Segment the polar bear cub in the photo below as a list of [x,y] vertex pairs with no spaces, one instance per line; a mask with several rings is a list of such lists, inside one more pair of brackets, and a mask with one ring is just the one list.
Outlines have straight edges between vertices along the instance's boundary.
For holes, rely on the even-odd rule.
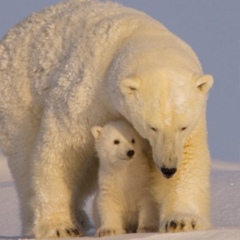
[[122,234],[130,232],[152,232],[158,230],[158,218],[155,204],[150,193],[150,163],[143,150],[145,142],[133,128],[130,124],[124,121],[114,121],[107,124],[103,127],[96,126],[92,128],[92,133],[95,139],[95,147],[100,161],[99,172],[99,183],[98,190],[94,202],[94,219],[97,230],[96,236],[102,236]]

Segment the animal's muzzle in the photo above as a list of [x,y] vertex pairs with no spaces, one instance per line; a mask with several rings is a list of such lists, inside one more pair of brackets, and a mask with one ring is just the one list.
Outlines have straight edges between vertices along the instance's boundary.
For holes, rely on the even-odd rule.
[[164,177],[169,178],[170,178],[176,173],[177,169],[178,168],[169,168],[163,167],[160,169]]

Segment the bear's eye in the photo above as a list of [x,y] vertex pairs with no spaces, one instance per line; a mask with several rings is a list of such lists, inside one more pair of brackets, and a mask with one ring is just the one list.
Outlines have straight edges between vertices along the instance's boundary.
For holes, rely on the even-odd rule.
[[154,127],[150,127],[152,131],[157,132],[157,129]]
[[187,128],[188,127],[183,127],[182,126],[181,131],[185,131]]
[[132,139],[132,143],[134,144],[135,143],[135,139]]
[[118,140],[114,140],[114,144],[116,145],[120,143],[120,141]]

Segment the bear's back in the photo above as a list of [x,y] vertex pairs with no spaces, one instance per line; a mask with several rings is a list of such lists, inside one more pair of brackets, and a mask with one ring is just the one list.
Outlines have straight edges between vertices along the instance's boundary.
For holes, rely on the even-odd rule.
[[17,90],[24,89],[30,92],[33,98],[39,97],[36,102],[42,104],[47,97],[50,89],[57,85],[61,85],[62,89],[70,91],[82,78],[81,74],[85,76],[89,75],[91,79],[99,79],[103,76],[115,53],[118,49],[123,41],[136,29],[145,25],[153,24],[155,21],[143,13],[111,2],[104,3],[93,0],[69,0],[50,7],[31,15],[11,29],[7,33],[0,43],[0,68],[1,72],[0,81],[0,94],[6,84]]
[[[64,51],[69,48],[73,47],[76,42],[79,44],[87,37],[90,42],[90,36],[93,35],[101,40],[101,35],[106,34],[114,27],[116,29],[121,23],[133,20],[136,25],[140,21],[136,19],[144,17],[149,18],[145,14],[118,4],[109,2],[103,3],[93,0],[69,0],[49,7],[37,13],[33,13],[15,26],[9,30],[1,42],[0,49],[1,56],[7,50],[9,55],[13,50],[15,56],[24,51],[26,55],[31,53],[26,48],[32,48],[36,53],[38,50],[51,52],[54,57],[59,57],[61,51]],[[133,24],[129,24],[128,29]]]

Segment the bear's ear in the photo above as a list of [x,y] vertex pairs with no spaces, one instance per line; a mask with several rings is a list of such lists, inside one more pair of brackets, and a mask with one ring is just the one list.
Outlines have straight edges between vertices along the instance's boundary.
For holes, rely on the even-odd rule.
[[95,127],[92,127],[91,131],[94,138],[97,139],[101,136],[102,131],[102,127],[97,126],[93,126]]
[[120,88],[122,93],[125,95],[131,94],[135,92],[139,89],[140,85],[140,79],[136,77],[130,77],[132,78],[127,78],[123,80],[122,81],[120,84]]
[[198,90],[202,92],[207,93],[210,89],[212,86],[214,81],[212,76],[210,75],[204,75],[200,77],[199,77],[196,82]]

